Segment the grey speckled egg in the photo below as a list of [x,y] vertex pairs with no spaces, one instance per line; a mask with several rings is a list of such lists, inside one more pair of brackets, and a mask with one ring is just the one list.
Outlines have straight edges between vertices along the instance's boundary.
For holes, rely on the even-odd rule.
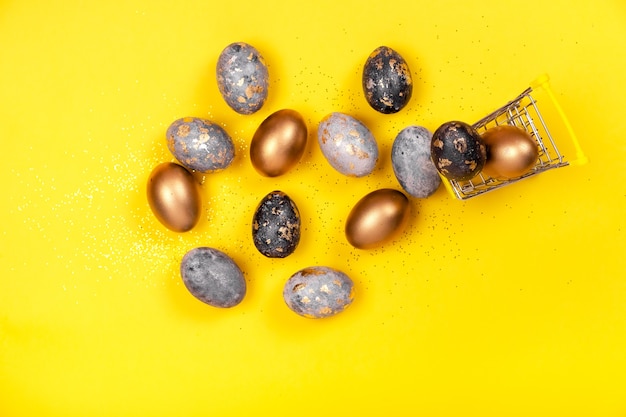
[[253,217],[252,230],[253,241],[258,251],[267,257],[272,258],[284,258],[294,252],[300,240],[300,228],[301,224],[299,212],[295,204],[288,195],[281,191],[273,191],[266,196],[257,207]]
[[335,112],[326,116],[320,123],[318,127],[318,141],[323,155],[334,169],[347,176],[360,177],[370,174],[373,170],[378,160],[378,145],[370,130],[361,122],[353,117],[342,113]]
[[437,170],[431,158],[431,145],[432,133],[426,128],[419,126],[410,126],[403,129],[396,137],[392,146],[391,155],[392,167],[395,175],[402,188],[413,197],[421,198],[425,198],[433,194],[439,187],[441,183],[441,179]]
[[352,280],[343,272],[325,266],[313,266],[301,270],[290,277],[283,288],[283,297],[288,307],[297,314],[309,318],[323,318],[335,315],[346,309],[352,302],[354,298],[354,288]]
[[379,112],[386,114],[396,113],[405,107],[411,97],[413,86],[411,74],[408,65],[402,56],[394,50],[385,46],[381,46],[372,52],[366,61],[363,69],[362,84],[366,99],[369,105]]
[[205,173],[218,171],[226,168],[232,163],[235,154],[234,145],[231,138],[225,130],[216,124],[208,120],[192,117],[186,117],[175,121],[169,126],[166,133],[167,143],[169,150],[182,165],[189,169]]
[[247,115],[258,111],[263,105],[267,97],[269,78],[268,69],[262,56],[253,46],[243,42],[237,42],[229,45],[222,51],[218,59],[216,72],[219,91],[228,105],[238,113]]
[[198,247],[187,252],[183,257],[180,268],[181,274],[184,284],[191,294],[201,301],[215,307],[228,308],[239,304],[243,299],[246,293],[246,283],[242,271],[230,257],[219,250],[207,247]]

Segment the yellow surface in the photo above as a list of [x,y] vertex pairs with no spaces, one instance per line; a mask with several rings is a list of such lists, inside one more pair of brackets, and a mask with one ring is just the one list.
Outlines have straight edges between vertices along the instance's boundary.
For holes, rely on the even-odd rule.
[[[2,191],[0,243],[0,416],[236,416],[241,415],[626,416],[626,279],[625,233],[626,194],[624,121],[626,5],[623,1],[577,2],[562,1],[384,2],[291,1],[161,2],[132,0],[104,2],[0,1],[0,123]],[[451,118],[474,122],[521,92],[535,76],[550,73],[552,88],[577,134],[590,163],[557,169],[462,203],[451,198],[443,187],[427,200],[412,199],[412,223],[400,240],[373,251],[351,249],[342,233],[350,208],[367,193],[381,187],[399,188],[390,164],[392,138],[404,127],[416,123],[432,130]],[[146,177],[157,163],[172,160],[163,137],[169,123],[184,116],[207,117],[223,125],[233,138],[238,154],[230,169],[204,177],[204,214],[197,229],[181,235],[165,230],[151,214],[145,196]],[[249,291],[242,304],[220,311],[196,301],[183,286],[177,269],[184,252],[201,244],[216,247],[231,255],[244,271]],[[316,142],[316,123],[330,111],[344,111],[365,121],[380,143],[381,158],[373,175],[360,179],[346,178],[330,169]],[[214,70],[220,50],[232,41],[249,41],[265,56],[271,75],[269,99],[259,113],[244,117],[229,109],[219,95]],[[247,145],[263,118],[284,107],[301,111],[311,130],[303,161],[287,175],[273,179],[260,177],[251,167]],[[346,271],[356,283],[356,301],[340,316],[314,322],[289,312],[282,299],[282,286],[291,274],[309,265],[326,265]],[[360,85],[361,66],[371,51],[384,44],[401,52],[413,72],[415,87],[410,105],[397,115],[380,115],[366,105]],[[251,243],[251,217],[260,198],[277,188],[293,197],[303,217],[303,237],[295,254],[282,260],[264,258]]]

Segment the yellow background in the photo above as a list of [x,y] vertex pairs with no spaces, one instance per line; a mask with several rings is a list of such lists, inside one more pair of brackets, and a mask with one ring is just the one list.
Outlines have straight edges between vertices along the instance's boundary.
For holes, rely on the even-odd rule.
[[[233,416],[237,415],[626,416],[626,195],[624,122],[626,5],[623,1],[404,1],[390,2],[194,1],[160,2],[133,0],[102,2],[0,1],[0,196],[0,416]],[[355,250],[346,241],[342,230],[349,210],[363,195],[380,187],[399,188],[389,161],[393,139],[402,128],[415,123],[433,130],[448,119],[475,121],[516,96],[544,71],[551,76],[551,84],[590,161],[586,166],[560,168],[468,201],[453,200],[442,187],[428,200],[411,199],[411,224],[399,240],[374,251]],[[199,227],[184,235],[168,231],[152,216],[145,197],[146,178],[157,163],[173,160],[163,137],[168,124],[183,116],[203,116],[223,125],[234,139],[238,155],[230,169],[203,177],[204,210]],[[202,244],[228,252],[244,271],[249,291],[241,305],[224,311],[197,302],[183,287],[178,270],[183,253]],[[271,79],[268,101],[258,113],[245,117],[230,110],[218,93],[214,68],[221,49],[236,40],[251,43],[266,57]],[[263,178],[250,166],[248,143],[261,120],[282,107],[301,111],[310,129],[307,151],[299,165],[281,178]],[[380,143],[380,161],[372,175],[359,179],[344,177],[331,169],[317,146],[316,125],[330,111],[344,111],[364,121]],[[350,309],[333,318],[315,321],[295,316],[282,301],[282,286],[291,274],[311,264],[343,269],[355,282],[356,298]],[[380,115],[367,106],[360,86],[362,63],[380,44],[394,48],[407,60],[414,78],[414,95],[407,108],[395,115]],[[296,252],[284,260],[264,258],[251,243],[251,217],[260,199],[275,188],[288,193],[298,205],[303,220],[303,236]]]

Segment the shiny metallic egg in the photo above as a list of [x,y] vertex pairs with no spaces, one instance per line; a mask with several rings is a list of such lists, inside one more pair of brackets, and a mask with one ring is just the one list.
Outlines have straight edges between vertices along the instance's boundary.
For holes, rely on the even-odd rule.
[[156,218],[167,228],[176,232],[185,232],[190,230],[199,222],[202,205],[199,184],[190,172],[180,165],[173,163],[163,163],[154,168],[149,177],[147,185],[147,197],[149,205]]
[[538,146],[534,139],[524,130],[515,126],[509,125],[503,125],[491,128],[484,132],[482,136],[486,146],[487,154],[487,159],[483,169],[483,173],[497,179],[511,179],[519,177],[527,173],[536,165],[539,154]]
[[284,174],[299,162],[304,153],[306,145],[308,132],[306,124],[300,113],[289,109],[283,109],[272,114],[263,121],[254,134],[250,146],[250,156],[252,164],[259,173],[268,177],[276,177]]
[[402,192],[392,189],[379,189],[368,194],[358,201],[349,214],[345,227],[345,234],[348,241],[354,247],[360,249],[370,249],[381,245],[396,238],[407,226],[410,215],[410,204],[408,199]]

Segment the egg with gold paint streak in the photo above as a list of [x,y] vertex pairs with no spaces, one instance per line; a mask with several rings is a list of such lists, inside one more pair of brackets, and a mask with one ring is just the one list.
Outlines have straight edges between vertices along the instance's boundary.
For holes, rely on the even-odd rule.
[[185,117],[175,121],[167,128],[166,135],[168,149],[181,165],[191,170],[206,173],[216,172],[225,169],[231,165],[235,156],[234,144],[229,134],[219,125],[209,120],[195,117]]
[[292,275],[284,285],[283,294],[284,301],[291,310],[297,314],[306,318],[319,319],[334,316],[342,312],[351,305],[354,299],[354,283],[345,273],[336,269],[324,266],[312,266],[303,269]]
[[333,112],[322,119],[318,127],[318,141],[323,155],[333,168],[344,175],[354,177],[362,177],[371,173],[375,168],[379,154],[378,145],[373,135],[366,125],[359,120],[347,114],[337,112]]
[[268,93],[269,77],[268,68],[263,57],[255,47],[244,42],[235,42],[223,49],[218,59],[216,70],[216,74],[219,91],[227,104],[237,113],[246,115],[253,114],[261,108],[267,99]]

